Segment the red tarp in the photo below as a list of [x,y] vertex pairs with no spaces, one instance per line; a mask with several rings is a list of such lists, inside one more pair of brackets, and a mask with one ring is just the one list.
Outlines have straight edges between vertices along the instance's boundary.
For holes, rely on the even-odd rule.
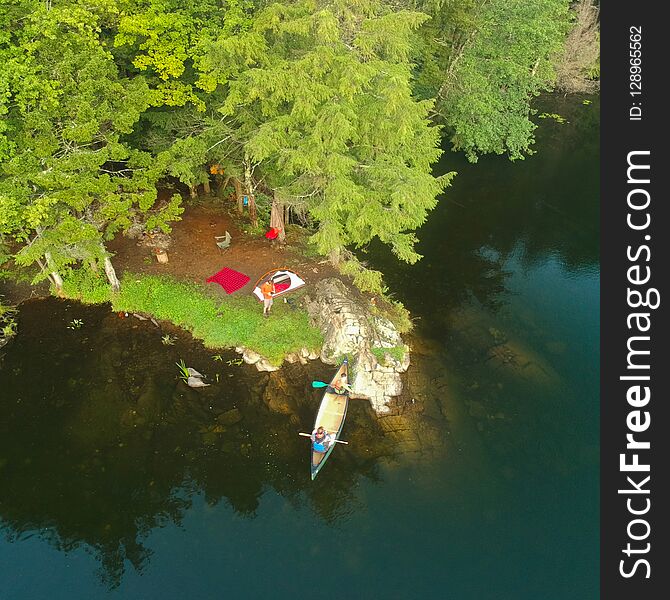
[[265,233],[265,237],[268,239],[276,239],[279,233],[279,230],[275,228],[271,228],[268,232]]
[[250,279],[247,275],[225,267],[205,281],[209,282],[213,282],[217,283],[223,287],[227,294],[231,294],[244,286]]

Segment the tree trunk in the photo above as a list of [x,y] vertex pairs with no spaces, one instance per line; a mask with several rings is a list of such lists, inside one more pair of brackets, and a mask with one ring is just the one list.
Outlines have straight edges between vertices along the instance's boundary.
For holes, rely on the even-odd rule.
[[206,195],[210,195],[211,193],[211,188],[209,178],[203,183],[203,188],[204,192]]
[[49,252],[45,252],[45,256],[47,268],[51,270],[49,274],[49,278],[53,284],[59,297],[63,297],[63,280],[59,273],[53,267],[53,263],[51,255]]
[[217,187],[217,195],[221,195],[225,190],[231,178],[230,176],[227,176],[221,185],[220,181],[221,183],[221,178],[217,176],[217,181],[219,184]]
[[197,191],[197,185],[194,185],[190,186],[190,197],[192,198],[196,198],[198,194]]
[[110,284],[114,292],[118,292],[120,288],[120,283],[116,275],[115,270],[112,263],[110,258],[106,255],[104,262],[105,273]]
[[257,211],[253,191],[254,193],[253,185],[251,163],[250,158],[245,153],[244,164],[244,180],[245,192],[248,198],[248,204],[251,223],[253,227],[257,227]]
[[257,216],[257,210],[255,200],[253,195],[248,196],[248,204],[250,220],[253,227],[255,227],[258,225]]
[[277,199],[273,196],[270,219],[270,227],[278,230],[278,234],[277,239],[282,243],[284,243],[286,238],[285,233],[284,208]]
[[338,246],[330,251],[329,255],[329,259],[333,266],[337,267],[341,261],[342,253],[342,248]]
[[252,178],[251,167],[251,163],[249,157],[245,154],[244,163],[244,178],[245,192],[250,198],[253,193]]

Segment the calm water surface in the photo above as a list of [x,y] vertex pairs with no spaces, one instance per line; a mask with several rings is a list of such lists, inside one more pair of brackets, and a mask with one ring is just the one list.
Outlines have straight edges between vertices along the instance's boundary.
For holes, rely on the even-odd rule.
[[[371,246],[366,259],[385,272],[389,286],[416,316],[415,358],[404,400],[419,426],[420,451],[399,452],[361,402],[353,402],[344,432],[351,446],[337,450],[316,482],[309,481],[308,446],[295,432],[309,429],[320,397],[308,382],[329,376],[332,367],[293,365],[275,374],[260,375],[227,352],[216,357],[174,329],[175,345],[160,343],[166,331],[132,318],[121,319],[107,309],[51,300],[23,304],[19,335],[5,351],[0,380],[0,598],[285,598],[317,593],[344,598],[418,598],[428,593],[451,599],[583,599],[598,597],[599,350],[598,105],[550,98],[546,111],[564,113],[569,123],[541,122],[536,156],[513,164],[501,158],[484,158],[475,166],[454,155],[445,155],[439,169],[460,173],[419,234],[423,261],[412,267],[398,265],[383,248]],[[204,390],[190,390],[177,381],[175,362],[181,358],[219,381]]]

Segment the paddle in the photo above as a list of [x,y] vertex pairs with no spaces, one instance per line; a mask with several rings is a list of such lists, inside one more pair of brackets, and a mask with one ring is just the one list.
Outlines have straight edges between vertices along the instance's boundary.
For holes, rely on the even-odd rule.
[[[324,382],[318,381],[313,381],[312,383],[312,387],[315,388],[321,388],[328,387],[330,384]],[[343,384],[343,388],[347,391],[351,393],[352,391],[349,385]]]
[[[343,444],[349,444],[347,443],[349,442],[336,439],[332,439],[329,441]],[[302,432],[298,432],[300,436],[311,437],[311,434]]]

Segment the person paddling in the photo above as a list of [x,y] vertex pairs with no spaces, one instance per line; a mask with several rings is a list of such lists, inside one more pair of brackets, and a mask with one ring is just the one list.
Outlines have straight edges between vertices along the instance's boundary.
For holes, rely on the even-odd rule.
[[320,426],[313,431],[311,435],[313,446],[314,451],[319,452],[326,452],[332,442],[332,438],[324,428]]
[[261,285],[260,290],[263,296],[263,316],[267,318],[269,315],[273,302],[273,297],[276,293],[276,288],[272,278]]
[[334,393],[339,395],[352,392],[351,388],[347,382],[347,375],[344,373],[342,373],[341,377],[336,379],[327,388],[327,392]]

